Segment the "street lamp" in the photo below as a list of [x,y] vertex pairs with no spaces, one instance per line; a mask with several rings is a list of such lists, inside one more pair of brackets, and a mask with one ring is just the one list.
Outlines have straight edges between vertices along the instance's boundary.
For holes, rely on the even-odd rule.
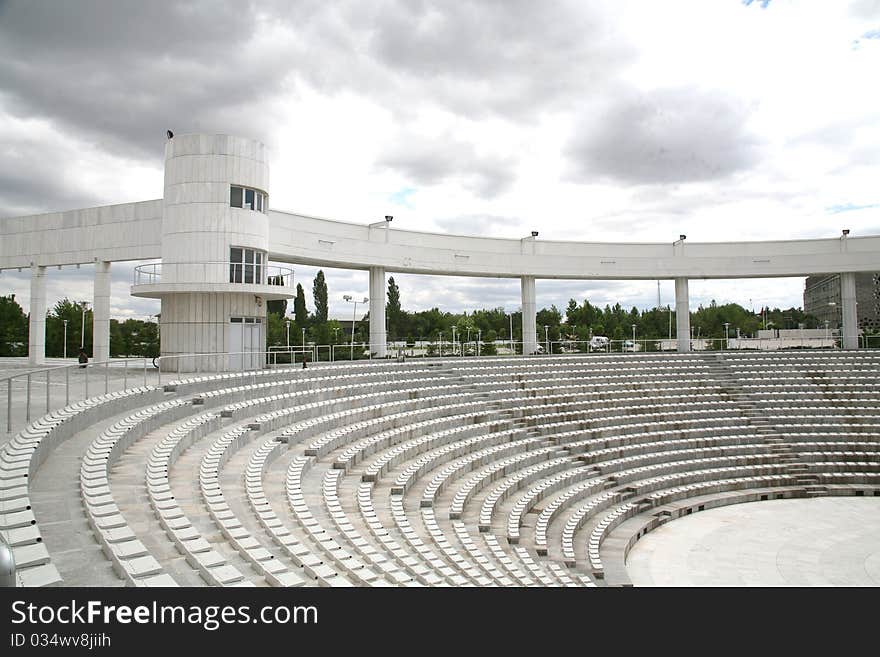
[[550,354],[549,353],[550,349],[549,350],[548,329],[548,325],[544,325],[545,335],[545,347],[546,353]]
[[291,323],[289,319],[285,321],[286,325],[286,341],[288,352],[290,352],[290,325]]
[[82,312],[82,317],[81,340],[81,349],[84,350],[84,339],[85,335],[84,331],[85,325],[85,314],[88,306],[88,302],[82,300],[81,304]]
[[632,335],[633,346],[632,348],[634,353],[636,350],[635,344],[636,338],[636,324],[632,324]]
[[389,215],[385,215],[383,221],[379,221],[368,224],[368,228],[370,229],[381,226],[385,228],[385,243],[389,242],[390,228],[390,223],[393,219],[393,216]]
[[456,326],[453,325],[451,330],[452,332],[452,342],[451,347],[453,357],[455,354],[455,344],[456,330]]
[[[354,304],[353,309],[353,316],[351,330],[351,347],[350,360],[353,360],[354,339],[355,335],[356,307],[359,302],[350,295],[344,295],[343,298],[346,302],[350,302]],[[362,303],[366,303],[370,300],[366,297],[363,297]]]
[[510,351],[512,355],[514,352],[513,340],[512,317],[513,313],[511,313],[509,317],[510,323],[509,333],[510,343]]
[[[64,329],[64,335],[63,356],[66,360],[67,356],[67,331],[68,319],[63,319]],[[827,321],[826,324],[827,326]]]
[[478,329],[478,339],[476,349],[476,355],[479,357],[481,354],[481,329]]
[[304,350],[305,348],[305,333],[306,329],[304,327],[302,330],[302,344]]
[[724,324],[725,330],[725,349],[729,349],[729,322],[725,322]]

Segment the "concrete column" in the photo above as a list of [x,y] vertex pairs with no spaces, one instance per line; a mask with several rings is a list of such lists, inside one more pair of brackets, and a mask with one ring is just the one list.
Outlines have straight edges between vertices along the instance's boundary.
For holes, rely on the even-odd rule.
[[521,283],[522,315],[522,330],[523,352],[526,355],[535,353],[537,346],[536,321],[536,301],[535,276],[521,276]]
[[29,360],[29,365],[41,365],[45,363],[45,333],[46,311],[46,267],[32,264],[31,269],[30,300],[30,308],[28,348]]
[[93,359],[97,361],[108,361],[110,356],[110,319],[109,315],[110,303],[110,261],[96,261],[95,268],[93,294]]
[[677,352],[687,352],[691,351],[690,335],[690,326],[689,303],[688,282],[688,278],[675,278],[675,285],[676,309],[676,318]]
[[858,325],[856,299],[856,282],[854,273],[841,273],[840,278],[841,301],[842,307],[842,347],[845,349],[858,349]]
[[370,277],[370,293],[369,297],[370,315],[369,333],[370,337],[370,350],[378,358],[384,358],[386,354],[386,286],[385,271],[384,267],[371,267],[369,271]]

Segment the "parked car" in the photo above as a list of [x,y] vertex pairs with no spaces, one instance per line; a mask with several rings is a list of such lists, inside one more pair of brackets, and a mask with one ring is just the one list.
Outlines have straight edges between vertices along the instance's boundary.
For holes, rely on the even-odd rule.
[[610,343],[610,338],[603,336],[593,336],[589,343],[590,350],[593,351],[598,350],[602,351],[606,351]]

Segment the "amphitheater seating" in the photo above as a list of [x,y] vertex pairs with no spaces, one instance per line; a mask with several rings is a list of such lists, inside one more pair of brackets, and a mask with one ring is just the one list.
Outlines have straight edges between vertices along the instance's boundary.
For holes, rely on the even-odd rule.
[[[880,355],[876,352],[772,353],[614,354],[321,364],[302,370],[286,368],[182,378],[160,387],[142,387],[89,399],[41,417],[0,448],[0,531],[14,551],[21,586],[63,585],[65,570],[41,538],[41,509],[32,505],[33,476],[63,440],[89,435],[76,473],[84,516],[115,575],[131,586],[170,586],[197,581],[216,586],[626,586],[626,553],[648,531],[679,516],[713,506],[767,498],[880,494]],[[165,536],[147,535],[144,524],[131,521],[132,483],[117,473],[118,463],[134,461],[145,485],[149,519]]]

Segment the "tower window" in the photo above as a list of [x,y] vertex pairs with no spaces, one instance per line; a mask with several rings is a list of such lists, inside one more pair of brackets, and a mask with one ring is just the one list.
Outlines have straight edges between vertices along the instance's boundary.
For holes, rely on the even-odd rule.
[[230,186],[230,206],[266,213],[268,209],[268,197],[266,193],[255,189],[238,186]]
[[265,284],[264,277],[264,252],[252,249],[237,247],[230,247],[230,273],[229,282],[234,283]]

